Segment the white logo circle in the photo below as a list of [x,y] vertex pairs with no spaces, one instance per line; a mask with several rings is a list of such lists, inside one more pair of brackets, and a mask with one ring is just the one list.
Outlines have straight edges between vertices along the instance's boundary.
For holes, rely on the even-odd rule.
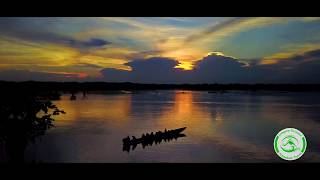
[[295,160],[299,158],[303,155],[305,151],[307,146],[307,142],[305,137],[302,132],[294,128],[288,128],[281,130],[276,136],[274,140],[274,149],[278,156],[286,160]]

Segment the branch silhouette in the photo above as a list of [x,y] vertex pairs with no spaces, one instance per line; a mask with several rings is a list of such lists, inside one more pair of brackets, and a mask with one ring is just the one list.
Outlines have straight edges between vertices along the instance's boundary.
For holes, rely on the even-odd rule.
[[1,99],[0,104],[0,142],[5,148],[6,152],[5,152],[9,162],[24,162],[24,151],[27,145],[30,141],[34,142],[37,137],[45,134],[46,130],[47,130],[54,126],[54,117],[60,114],[65,112],[61,110],[55,105],[51,102],[50,97],[42,95],[36,95],[37,93],[19,91],[1,91],[0,95]]

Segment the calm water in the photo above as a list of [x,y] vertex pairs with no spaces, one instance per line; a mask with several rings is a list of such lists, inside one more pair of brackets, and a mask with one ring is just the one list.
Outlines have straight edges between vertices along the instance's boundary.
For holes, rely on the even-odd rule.
[[[306,153],[297,161],[320,162],[320,93],[290,93],[268,92],[251,93],[245,92],[232,92],[221,94],[191,91],[143,91],[129,94],[89,94],[86,98],[82,98],[82,94],[78,95],[76,101],[69,101],[70,95],[63,95],[62,100],[53,102],[68,113],[57,117],[55,123],[56,127],[50,130],[33,144],[28,145],[25,155],[27,161],[36,162],[285,162],[278,158],[273,149],[273,141],[276,134],[282,129],[288,127],[294,127],[300,130],[305,134],[308,144]],[[140,137],[142,133],[174,128],[187,127],[184,133],[188,136],[168,142],[163,142],[159,145],[148,146],[144,150],[139,144],[135,150],[128,153],[122,151],[122,139],[128,135]]]

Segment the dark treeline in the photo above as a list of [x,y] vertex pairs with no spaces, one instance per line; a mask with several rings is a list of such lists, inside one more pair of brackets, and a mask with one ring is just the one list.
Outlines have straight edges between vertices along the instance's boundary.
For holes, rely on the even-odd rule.
[[35,93],[47,91],[64,91],[68,92],[87,91],[96,91],[119,90],[200,90],[209,91],[232,90],[243,90],[256,91],[260,90],[281,91],[320,91],[320,84],[143,84],[126,82],[124,83],[93,82],[38,82],[32,81],[20,82],[16,82],[0,81],[0,91],[8,91],[10,92],[14,91]]

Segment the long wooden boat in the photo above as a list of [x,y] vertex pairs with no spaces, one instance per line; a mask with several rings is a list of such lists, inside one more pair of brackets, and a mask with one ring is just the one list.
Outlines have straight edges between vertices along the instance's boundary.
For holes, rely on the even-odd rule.
[[131,140],[129,137],[129,136],[125,138],[122,140],[123,142],[124,149],[129,150],[131,145],[132,147],[133,145],[133,150],[138,144],[142,144],[143,147],[148,145],[152,145],[154,143],[152,142],[159,143],[163,140],[166,141],[168,141],[174,139],[176,139],[180,137],[184,137],[185,135],[180,133],[182,132],[187,128],[186,127],[180,128],[172,130],[168,130],[162,131],[164,132],[159,131],[155,133],[151,132],[150,134],[148,133],[144,134],[139,138],[135,138],[133,135]]

